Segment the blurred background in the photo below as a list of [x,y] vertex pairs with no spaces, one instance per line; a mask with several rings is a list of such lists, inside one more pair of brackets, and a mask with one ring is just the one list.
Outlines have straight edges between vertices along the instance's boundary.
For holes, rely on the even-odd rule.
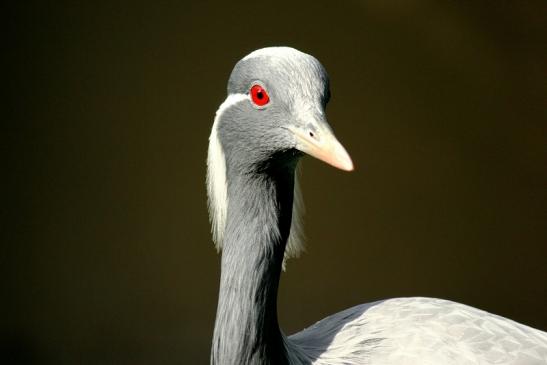
[[306,206],[307,254],[290,262],[280,284],[279,315],[285,333],[295,332],[334,312],[364,302],[399,296],[432,296],[462,302],[547,331],[547,173],[545,52],[547,37],[547,4],[543,1],[449,2],[374,1],[176,2],[45,3],[17,2],[4,10],[7,106],[2,135],[2,227],[0,344],[5,364],[208,364],[218,288],[219,258],[211,241],[204,182],[207,142],[215,111],[226,96],[226,82],[234,64],[253,49],[274,45],[289,45],[316,56],[330,73],[333,95],[327,115],[338,136],[353,157],[357,171],[345,174],[310,158],[303,159],[302,181]]

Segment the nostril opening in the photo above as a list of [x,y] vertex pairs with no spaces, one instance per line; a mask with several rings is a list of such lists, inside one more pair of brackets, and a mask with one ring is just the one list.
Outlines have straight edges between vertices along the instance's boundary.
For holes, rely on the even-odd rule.
[[313,138],[314,137],[314,133],[310,131],[309,134],[309,136]]

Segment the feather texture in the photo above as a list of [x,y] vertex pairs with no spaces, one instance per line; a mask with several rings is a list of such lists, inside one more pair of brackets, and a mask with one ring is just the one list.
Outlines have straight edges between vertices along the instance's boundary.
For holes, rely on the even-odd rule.
[[397,298],[356,306],[330,316],[291,336],[287,340],[292,348],[299,354],[292,359],[292,364],[339,365],[364,365],[368,364],[381,365],[393,364],[448,365],[494,364],[507,365],[534,365],[547,364],[547,333],[532,328],[502,317],[465,305],[441,299],[413,297],[411,298]]

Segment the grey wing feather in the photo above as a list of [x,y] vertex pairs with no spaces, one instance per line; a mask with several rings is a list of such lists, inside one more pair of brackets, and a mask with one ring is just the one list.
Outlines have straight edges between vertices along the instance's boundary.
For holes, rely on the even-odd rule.
[[477,364],[530,365],[547,364],[547,333],[490,313],[461,304],[445,300],[426,298],[396,298],[357,306],[335,314],[298,333],[288,337],[288,346],[295,354],[293,363],[298,364],[424,364],[441,364],[446,365]]

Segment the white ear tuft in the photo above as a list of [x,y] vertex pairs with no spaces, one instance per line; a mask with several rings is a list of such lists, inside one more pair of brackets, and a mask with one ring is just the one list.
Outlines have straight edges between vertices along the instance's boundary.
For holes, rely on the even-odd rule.
[[298,167],[295,172],[294,191],[293,205],[292,218],[290,232],[284,255],[283,266],[284,271],[286,268],[287,259],[299,257],[301,253],[305,250],[304,240],[305,240],[303,225],[304,203],[299,181],[300,168]]
[[226,164],[225,163],[225,157],[216,132],[216,121],[215,121],[209,140],[208,156],[207,161],[207,176],[206,180],[207,186],[209,215],[212,228],[213,240],[218,251],[221,249],[222,238],[226,220],[227,206]]
[[225,110],[243,100],[248,99],[248,95],[244,94],[230,94],[220,106],[216,113],[211,133],[209,138],[209,142],[207,162],[207,172],[206,183],[207,187],[209,216],[212,227],[213,240],[218,251],[222,248],[222,240],[226,222],[227,210],[228,205],[227,196],[226,162],[224,152],[217,133],[218,125],[220,119]]

